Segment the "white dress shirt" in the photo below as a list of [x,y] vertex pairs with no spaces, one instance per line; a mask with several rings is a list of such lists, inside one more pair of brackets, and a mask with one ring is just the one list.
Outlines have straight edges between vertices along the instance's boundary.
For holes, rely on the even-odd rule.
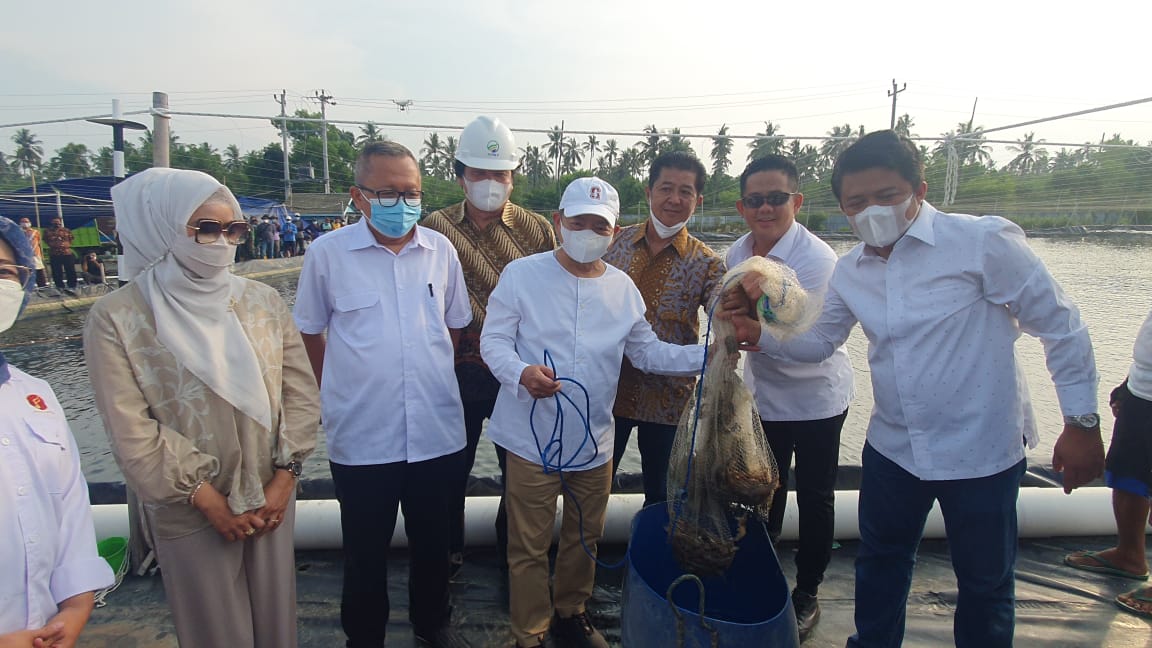
[[[627,274],[607,263],[604,274],[595,278],[579,278],[564,270],[552,252],[544,252],[511,262],[506,267],[490,297],[481,338],[481,355],[502,386],[486,433],[493,442],[526,460],[543,466],[540,450],[552,436],[556,410],[556,398],[538,399],[533,419],[538,442],[529,425],[533,399],[519,382],[526,366],[544,364],[544,352],[549,351],[557,376],[576,379],[587,389],[589,402],[588,415],[592,439],[588,441],[577,411],[561,397],[565,414],[560,461],[570,465],[569,470],[589,470],[610,461],[613,453],[614,425],[612,410],[624,354],[641,371],[666,375],[689,376],[699,373],[704,357],[702,345],[673,345],[659,340],[644,317],[646,308],[641,294]],[[562,391],[584,408],[584,395],[576,385],[563,381]]]
[[[760,417],[767,421],[808,421],[824,419],[842,414],[851,402],[854,391],[852,366],[845,348],[841,344],[828,359],[813,363],[790,362],[755,353],[746,354],[744,368],[744,379],[753,391]],[[837,260],[836,254],[829,245],[810,232],[797,221],[791,226],[766,256],[782,262],[794,270],[801,285],[812,300],[823,300]],[[727,252],[726,262],[729,269],[753,256],[754,240],[749,232],[736,241]]]
[[298,328],[307,335],[328,331],[321,387],[322,418],[330,460],[343,465],[371,465],[404,461],[417,462],[455,453],[465,446],[463,411],[454,369],[453,349],[449,329],[461,329],[471,321],[472,313],[457,252],[443,235],[418,225],[413,239],[397,254],[378,243],[369,231],[366,218],[357,223],[323,235],[308,247],[298,286],[293,314]]
[[1133,362],[1130,368],[1128,379],[1128,389],[1134,395],[1142,399],[1152,401],[1152,313],[1151,311],[1139,331],[1134,345]]
[[1030,248],[1021,229],[1006,219],[942,213],[925,202],[910,229],[895,245],[887,261],[862,243],[838,260],[820,319],[811,331],[782,345],[764,334],[760,345],[769,355],[811,361],[827,357],[844,342],[858,320],[869,342],[869,359],[875,403],[866,439],[876,450],[922,480],[974,479],[1001,472],[1024,458],[1024,444],[1034,448],[1038,440],[1029,393],[1013,347],[1021,331],[1040,338],[1064,415],[1096,412],[1097,376],[1091,340],[1077,310]]
[[57,398],[47,383],[9,366],[11,378],[0,386],[0,634],[43,627],[58,611],[58,603],[76,595],[109,587],[115,578],[107,562],[98,555],[87,486],[82,473],[77,447]]

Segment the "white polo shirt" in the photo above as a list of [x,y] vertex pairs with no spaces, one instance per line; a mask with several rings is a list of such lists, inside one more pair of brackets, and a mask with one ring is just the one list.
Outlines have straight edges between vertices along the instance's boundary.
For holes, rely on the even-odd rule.
[[[703,345],[673,345],[659,340],[646,320],[644,299],[629,276],[608,263],[600,278],[578,278],[562,267],[551,250],[508,263],[490,297],[480,343],[482,357],[502,386],[486,433],[493,442],[524,459],[542,465],[540,449],[551,438],[556,412],[555,398],[534,400],[518,382],[525,367],[543,364],[546,349],[554,362],[556,376],[576,379],[588,390],[589,420],[593,440],[588,440],[575,409],[566,402],[560,461],[573,464],[569,470],[588,470],[607,463],[613,455],[614,423],[612,412],[624,354],[641,372],[688,377],[699,373],[704,357]],[[584,408],[584,394],[573,383],[563,382],[562,391]],[[539,446],[529,424],[533,402],[537,402],[534,417]]]
[[942,213],[924,202],[918,217],[885,260],[861,243],[837,262],[821,317],[811,331],[782,345],[765,333],[759,341],[764,352],[777,357],[814,361],[826,358],[845,341],[858,320],[869,342],[869,362],[875,403],[866,440],[876,450],[921,480],[949,480],[985,477],[1005,470],[1025,458],[1025,442],[1032,448],[1039,442],[1027,386],[1013,348],[1021,330],[1041,339],[1063,415],[1097,412],[1097,375],[1090,337],[1077,309],[1030,248],[1020,227],[1000,217]]
[[[813,363],[799,363],[776,359],[763,354],[751,353],[745,356],[744,379],[753,391],[760,417],[767,421],[809,421],[829,418],[843,413],[851,402],[854,392],[852,365],[845,349],[841,344],[828,359]],[[791,267],[810,298],[822,301],[837,260],[836,254],[829,245],[810,232],[798,222],[794,222],[767,255]],[[727,268],[732,268],[753,255],[754,241],[750,232],[736,241],[726,253]]]
[[411,241],[397,254],[378,243],[369,230],[366,218],[357,223],[323,235],[308,247],[298,286],[293,316],[300,331],[309,335],[328,331],[321,391],[322,417],[330,460],[343,465],[371,465],[404,461],[417,462],[453,453],[465,447],[463,412],[454,368],[453,349],[449,329],[463,328],[471,321],[472,313],[457,252],[443,235],[418,225]]
[[62,408],[49,384],[9,366],[11,378],[0,386],[0,634],[41,627],[58,612],[58,603],[73,596],[111,586],[115,578],[107,562],[98,555],[87,486],[80,467],[79,453]]

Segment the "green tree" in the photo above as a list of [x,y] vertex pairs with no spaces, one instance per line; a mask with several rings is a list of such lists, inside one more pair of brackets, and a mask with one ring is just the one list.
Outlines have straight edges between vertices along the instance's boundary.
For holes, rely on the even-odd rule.
[[74,143],[68,143],[56,151],[55,155],[49,161],[43,175],[50,180],[87,177],[93,174],[91,155],[86,145]]
[[733,147],[733,139],[728,134],[728,128],[725,123],[719,129],[716,136],[712,138],[712,147],[710,155],[712,162],[712,174],[716,176],[722,176],[726,174],[731,165],[731,155]]
[[602,172],[609,175],[615,168],[620,156],[620,151],[618,143],[616,139],[609,139],[605,142],[603,150],[604,152],[600,166]]
[[769,121],[766,121],[764,130],[756,134],[758,136],[748,143],[749,153],[747,157],[748,162],[774,154],[780,154],[783,149],[784,144],[779,132],[780,130],[778,126]]
[[654,124],[650,124],[642,130],[649,135],[636,143],[641,158],[641,162],[645,164],[649,164],[662,152],[661,141],[661,137],[658,129]]
[[422,158],[420,164],[422,175],[439,176],[442,165],[443,153],[443,145],[437,132],[432,132],[425,138],[421,152]]
[[1044,141],[1034,142],[1034,133],[1028,133],[1015,145],[1008,145],[1007,150],[1018,154],[1004,167],[1005,171],[1021,175],[1037,172],[1038,167],[1042,164],[1046,167],[1046,163],[1048,155],[1046,149],[1036,145]]
[[588,159],[589,171],[591,171],[593,163],[597,153],[601,150],[599,139],[593,134],[587,135],[587,140],[583,143],[581,147],[586,154]]
[[355,138],[355,145],[362,146],[369,142],[387,140],[386,135],[382,133],[374,122],[369,121],[361,127],[361,134]]
[[582,161],[581,147],[574,137],[564,140],[561,156],[561,172],[571,174],[576,172],[581,167]]
[[943,140],[934,149],[934,155],[946,156],[950,145],[954,147],[961,165],[978,165],[984,168],[992,168],[991,147],[982,141],[986,139],[981,132],[983,127],[974,127],[972,120],[959,123],[956,130],[942,135]]
[[696,155],[689,141],[681,135],[681,131],[679,127],[675,127],[670,130],[665,145],[660,148],[659,153],[675,151],[688,153],[694,156]]
[[550,176],[549,166],[548,161],[541,151],[539,147],[534,145],[529,145],[521,149],[522,153],[521,162],[521,171],[528,180],[528,184],[532,189],[536,189],[541,184]]
[[619,166],[617,167],[620,177],[630,177],[634,178],[639,177],[647,166],[645,162],[645,155],[642,151],[635,147],[631,147],[621,152]]
[[911,131],[914,124],[914,121],[910,115],[906,113],[898,118],[894,128],[894,131],[898,134],[910,138],[915,136]]
[[181,145],[171,152],[171,168],[195,170],[207,173],[223,183],[226,177],[223,161],[217,150],[206,142],[196,145]]
[[826,168],[831,168],[841,153],[849,147],[860,136],[853,131],[849,123],[842,126],[834,126],[828,133],[829,138],[823,141],[820,148],[820,152],[823,158],[823,163]]
[[26,128],[21,128],[12,136],[12,140],[16,145],[16,149],[13,155],[15,162],[14,166],[24,175],[30,175],[39,170],[42,164],[43,152],[42,141],[38,139],[36,135]]
[[565,144],[563,132],[559,126],[554,126],[548,133],[548,142],[545,146],[545,151],[554,169],[555,177],[560,178],[561,160],[564,150]]

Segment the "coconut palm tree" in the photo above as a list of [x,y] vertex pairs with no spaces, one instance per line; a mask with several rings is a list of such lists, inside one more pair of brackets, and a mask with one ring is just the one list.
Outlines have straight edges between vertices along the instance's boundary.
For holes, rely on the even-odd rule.
[[581,165],[583,160],[580,145],[574,137],[565,139],[563,146],[561,165],[563,173],[574,173]]
[[622,152],[620,156],[620,160],[618,169],[621,174],[635,178],[639,178],[646,165],[644,153],[636,147],[630,147]]
[[954,147],[961,165],[982,165],[986,167],[992,167],[991,149],[989,145],[983,143],[982,127],[974,127],[972,121],[960,122],[956,130],[952,132],[941,134],[944,139],[933,150],[934,155],[939,154],[947,154],[949,143]]
[[589,165],[589,171],[591,171],[594,159],[597,153],[599,153],[601,149],[598,138],[593,134],[587,135],[587,140],[581,147],[585,153],[587,153]]
[[669,133],[665,146],[661,147],[660,153],[675,151],[680,151],[695,155],[693,150],[689,141],[681,135],[681,131],[679,127],[674,127]]
[[369,142],[386,140],[386,136],[382,133],[377,125],[373,122],[369,121],[361,127],[361,134],[355,138],[355,144],[361,146]]
[[27,175],[34,173],[42,164],[43,153],[42,142],[36,135],[26,128],[20,128],[11,139],[17,146],[13,156],[15,161],[14,165],[18,170]]
[[561,174],[560,170],[561,166],[561,158],[563,154],[565,145],[564,137],[562,129],[558,126],[554,125],[548,134],[548,142],[544,147],[549,159],[554,162],[555,176],[558,180]]
[[1037,172],[1039,164],[1043,164],[1046,169],[1048,155],[1047,150],[1036,145],[1041,142],[1034,142],[1034,133],[1028,133],[1015,145],[1009,145],[1007,149],[1018,154],[1004,167],[1004,170],[1021,175]]
[[714,176],[722,176],[726,174],[731,165],[730,157],[732,152],[733,144],[733,140],[728,134],[728,128],[725,124],[720,127],[717,133],[712,139],[713,144],[710,155],[712,160],[712,171]]
[[603,162],[600,166],[604,173],[610,173],[614,170],[620,155],[620,151],[618,143],[616,139],[608,139],[605,143],[603,149],[604,154],[602,158]]
[[910,115],[906,113],[898,118],[893,130],[899,135],[906,137],[914,137],[915,135],[911,132],[914,122]]
[[92,176],[91,155],[85,144],[69,143],[56,151],[56,155],[49,161],[44,175],[53,180],[68,178],[78,178]]
[[421,152],[422,159],[421,164],[422,173],[433,176],[438,177],[443,153],[443,145],[437,132],[432,132],[425,138]]
[[784,145],[779,132],[780,130],[778,126],[769,121],[765,121],[765,129],[761,132],[757,133],[757,137],[748,144],[750,151],[747,157],[748,162],[773,154],[780,154]]
[[454,136],[450,136],[446,138],[443,147],[443,154],[440,163],[440,177],[445,180],[452,180],[455,174],[454,169],[454,161],[458,143]]
[[662,152],[661,141],[661,137],[658,129],[654,124],[650,124],[643,129],[648,135],[645,139],[638,141],[635,146],[639,147],[639,151],[643,162],[650,163]]
[[820,148],[820,152],[824,159],[823,162],[827,168],[831,168],[841,153],[849,147],[860,135],[852,129],[848,123],[841,126],[834,126],[828,133],[829,139],[823,141]]
[[548,178],[550,171],[548,161],[538,146],[531,145],[522,148],[521,169],[522,173],[528,178],[530,186],[534,189],[544,180]]

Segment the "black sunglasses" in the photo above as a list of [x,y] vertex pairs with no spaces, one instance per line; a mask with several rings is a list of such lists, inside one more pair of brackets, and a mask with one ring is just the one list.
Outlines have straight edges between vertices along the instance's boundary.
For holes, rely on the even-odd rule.
[[751,209],[757,209],[766,204],[775,207],[783,205],[798,193],[779,191],[773,191],[766,195],[753,194],[743,197],[741,200],[745,207]]
[[212,219],[202,219],[197,221],[195,226],[187,226],[195,232],[195,241],[200,244],[210,244],[218,241],[222,234],[228,243],[237,244],[245,241],[250,231],[250,225],[244,221],[232,221],[225,226],[219,221]]

